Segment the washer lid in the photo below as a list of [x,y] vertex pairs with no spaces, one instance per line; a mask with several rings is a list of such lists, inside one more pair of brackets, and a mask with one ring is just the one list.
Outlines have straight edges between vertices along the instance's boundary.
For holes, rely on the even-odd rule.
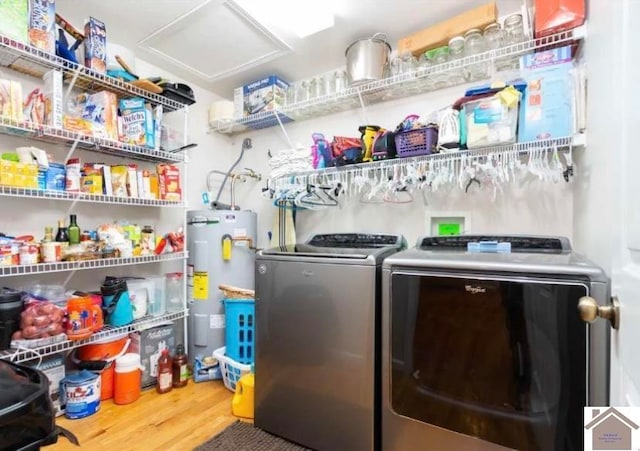
[[262,251],[262,255],[291,255],[311,257],[354,259],[366,259],[371,256],[380,257],[406,248],[406,241],[402,235],[375,234],[340,233],[336,234],[316,234],[305,243],[278,247]]

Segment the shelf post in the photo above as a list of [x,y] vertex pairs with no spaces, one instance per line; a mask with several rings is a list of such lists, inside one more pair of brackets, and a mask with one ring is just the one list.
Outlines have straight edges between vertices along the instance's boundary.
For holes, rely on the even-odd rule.
[[361,91],[359,89],[358,91],[358,96],[362,112],[362,113],[363,124],[369,124],[368,119],[367,121],[366,109],[362,95]]
[[274,115],[285,137],[285,138],[289,145],[292,150],[296,148],[295,147],[292,142],[279,116],[279,112],[278,110],[274,110]]

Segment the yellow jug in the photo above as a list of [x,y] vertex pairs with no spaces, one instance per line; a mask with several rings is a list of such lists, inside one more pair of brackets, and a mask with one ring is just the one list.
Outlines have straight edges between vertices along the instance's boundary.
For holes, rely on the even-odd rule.
[[232,411],[235,416],[248,419],[254,419],[254,373],[250,373],[243,376],[238,380],[235,393],[232,402]]

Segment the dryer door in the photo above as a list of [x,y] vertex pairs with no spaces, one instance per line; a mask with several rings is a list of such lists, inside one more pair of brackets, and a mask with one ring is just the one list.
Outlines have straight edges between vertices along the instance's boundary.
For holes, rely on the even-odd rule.
[[394,416],[415,419],[423,424],[422,440],[430,438],[430,424],[445,429],[437,432],[438,442],[451,444],[445,449],[467,449],[471,436],[488,443],[475,449],[501,449],[505,447],[522,451],[581,450],[583,408],[587,400],[587,328],[576,313],[578,300],[589,292],[585,284],[553,280],[513,279],[487,275],[481,278],[438,274],[412,274],[394,273],[391,280],[390,343],[391,368],[385,375],[389,380],[388,406]]

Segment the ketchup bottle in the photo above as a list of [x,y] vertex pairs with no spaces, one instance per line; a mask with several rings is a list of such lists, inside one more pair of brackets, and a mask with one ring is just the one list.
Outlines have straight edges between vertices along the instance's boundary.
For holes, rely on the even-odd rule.
[[157,392],[161,394],[166,393],[172,390],[172,378],[173,374],[172,369],[172,360],[169,354],[168,349],[164,348],[158,360],[158,375],[156,388]]

